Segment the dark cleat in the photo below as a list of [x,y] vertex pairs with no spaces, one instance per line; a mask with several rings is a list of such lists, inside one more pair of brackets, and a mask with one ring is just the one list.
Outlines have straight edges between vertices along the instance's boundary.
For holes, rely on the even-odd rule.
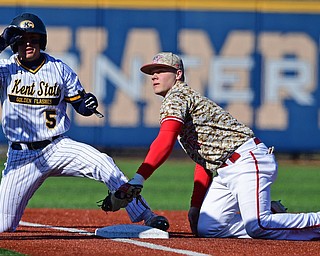
[[287,208],[281,203],[281,200],[277,200],[279,201],[271,201],[271,209],[272,213],[285,213],[287,212]]
[[169,221],[163,216],[155,216],[145,223],[145,225],[155,228],[165,231],[168,230],[169,226]]

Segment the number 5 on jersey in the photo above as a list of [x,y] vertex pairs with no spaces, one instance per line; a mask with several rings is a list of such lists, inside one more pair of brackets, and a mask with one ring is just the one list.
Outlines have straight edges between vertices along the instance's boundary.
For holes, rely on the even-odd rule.
[[56,125],[56,110],[46,110],[45,113],[46,122],[46,126],[50,129],[53,129]]

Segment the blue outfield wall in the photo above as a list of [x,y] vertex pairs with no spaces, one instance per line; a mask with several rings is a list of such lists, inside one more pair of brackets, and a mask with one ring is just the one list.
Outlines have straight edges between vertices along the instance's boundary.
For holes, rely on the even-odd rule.
[[[316,2],[314,11],[279,11],[224,9],[207,8],[207,11],[189,8],[162,8],[164,9],[89,7],[30,7],[1,6],[0,25],[2,30],[17,15],[24,11],[32,12],[40,16],[47,26],[48,36],[47,52],[64,60],[77,72],[86,90],[96,94],[100,102],[99,110],[106,116],[101,120],[94,116],[87,118],[77,115],[69,107],[69,115],[73,123],[72,127],[68,133],[72,138],[98,146],[109,147],[148,147],[157,134],[159,124],[158,115],[161,98],[153,94],[149,77],[142,74],[139,70],[140,66],[150,61],[155,53],[162,51],[172,51],[181,55],[185,63],[187,80],[190,85],[228,110],[238,119],[249,125],[267,145],[274,145],[279,152],[315,152],[320,150],[320,109],[319,62],[319,30],[320,18]],[[5,58],[12,54],[8,48],[0,57]],[[7,141],[1,133],[0,143]]]

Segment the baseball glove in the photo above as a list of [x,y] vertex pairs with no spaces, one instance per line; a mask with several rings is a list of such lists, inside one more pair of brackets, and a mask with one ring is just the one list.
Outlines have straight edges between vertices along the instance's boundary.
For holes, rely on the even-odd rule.
[[135,197],[137,200],[141,197],[140,193],[142,189],[143,186],[139,185],[134,185],[127,183],[126,183],[119,187],[117,191],[113,192],[109,192],[106,198],[98,202],[98,203],[102,202],[99,206],[103,210],[107,212],[110,211],[114,212],[120,210],[118,209],[125,208]]

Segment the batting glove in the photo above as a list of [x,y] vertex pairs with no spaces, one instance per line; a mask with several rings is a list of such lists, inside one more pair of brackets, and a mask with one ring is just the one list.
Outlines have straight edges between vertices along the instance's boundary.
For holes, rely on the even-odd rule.
[[134,185],[140,185],[142,187],[145,180],[143,176],[137,173],[136,173],[133,178],[128,181],[129,184]]
[[90,110],[93,110],[97,108],[98,106],[98,102],[96,97],[91,93],[86,93],[84,96],[85,107]]
[[11,25],[4,29],[4,30],[2,34],[1,33],[0,46],[0,51],[2,51],[8,46],[13,44],[23,37],[22,36],[25,31],[25,30],[19,27],[12,25]]

